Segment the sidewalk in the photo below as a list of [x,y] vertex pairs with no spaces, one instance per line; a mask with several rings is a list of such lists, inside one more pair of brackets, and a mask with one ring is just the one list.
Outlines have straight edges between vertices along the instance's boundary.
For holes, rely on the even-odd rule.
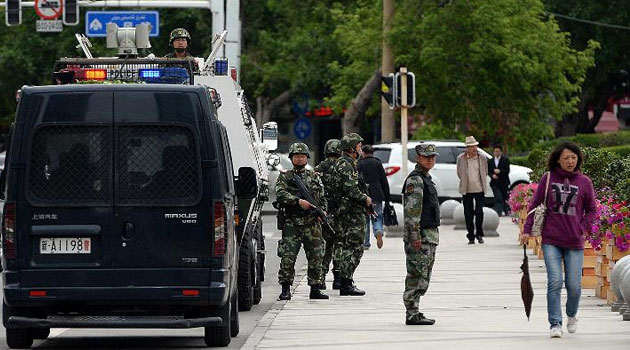
[[242,349],[377,349],[528,349],[597,349],[606,350],[630,348],[630,322],[624,322],[618,314],[612,313],[604,300],[594,297],[594,290],[582,290],[578,332],[570,335],[566,330],[562,339],[550,339],[546,314],[546,280],[544,262],[530,254],[530,271],[535,294],[531,320],[527,321],[520,295],[522,248],[517,243],[518,228],[507,218],[502,218],[498,230],[500,237],[486,238],[486,244],[467,245],[465,231],[454,231],[452,225],[443,226],[431,283],[427,295],[421,299],[421,308],[428,317],[437,319],[434,326],[405,326],[404,321],[405,310],[401,300],[406,272],[402,238],[385,238],[384,248],[379,250],[374,246],[365,253],[355,276],[356,284],[367,292],[366,297],[340,297],[338,291],[330,291],[332,275],[328,276],[328,292],[331,297],[329,301],[312,301],[308,299],[309,288],[303,276],[290,302],[277,302],[260,322]]

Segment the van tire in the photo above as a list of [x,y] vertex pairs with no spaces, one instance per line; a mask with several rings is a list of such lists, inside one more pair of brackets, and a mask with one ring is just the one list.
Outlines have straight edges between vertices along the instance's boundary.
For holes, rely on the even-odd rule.
[[204,341],[208,347],[225,347],[229,345],[231,341],[231,327],[232,323],[231,319],[232,313],[231,301],[232,297],[223,308],[221,314],[224,322],[220,326],[204,327]]
[[33,343],[33,337],[30,329],[26,328],[6,328],[6,341],[9,348],[22,349],[27,349],[31,347]]
[[35,328],[31,330],[32,335],[34,339],[47,339],[50,334],[50,328]]
[[255,269],[255,252],[247,234],[240,248],[239,258],[238,281],[238,307],[239,311],[250,311],[253,305],[254,293]]
[[231,320],[230,318],[231,324],[231,328],[230,332],[231,337],[235,337],[239,334],[240,330],[239,316],[238,307],[238,296],[235,292],[232,298],[234,302],[233,301]]
[[262,222],[263,221],[259,220],[256,226],[256,238],[257,243],[256,262],[256,282],[254,288],[254,297],[253,304],[257,306],[261,302],[263,293],[262,288],[262,283],[265,279],[265,245],[264,236],[262,232]]

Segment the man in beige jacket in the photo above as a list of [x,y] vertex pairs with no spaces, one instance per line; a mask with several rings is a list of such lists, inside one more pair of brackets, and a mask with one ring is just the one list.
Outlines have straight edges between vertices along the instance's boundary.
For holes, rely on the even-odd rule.
[[[488,175],[487,160],[484,156],[479,154],[477,148],[478,143],[473,136],[467,136],[465,142],[467,147],[466,152],[459,155],[456,162],[457,174],[460,180],[459,191],[463,197],[464,212],[467,232],[468,244],[475,244],[475,237],[481,245],[484,243],[483,236],[483,205],[485,197],[486,186],[486,178]],[[473,199],[475,204],[473,209]]]

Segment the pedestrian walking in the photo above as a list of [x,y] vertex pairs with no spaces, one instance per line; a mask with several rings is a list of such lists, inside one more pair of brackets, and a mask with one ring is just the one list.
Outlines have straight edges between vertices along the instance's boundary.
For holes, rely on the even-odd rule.
[[321,226],[318,217],[310,211],[314,204],[300,198],[298,187],[292,179],[295,175],[299,176],[309,191],[320,203],[325,208],[326,204],[323,185],[318,175],[314,171],[305,169],[309,155],[308,146],[302,143],[293,143],[289,149],[289,157],[293,165],[293,169],[280,173],[277,180],[276,191],[277,200],[286,217],[282,228],[282,238],[278,243],[277,253],[281,261],[278,276],[282,289],[279,300],[291,300],[290,288],[293,282],[295,271],[295,262],[301,246],[303,245],[308,263],[308,283],[310,287],[310,299],[328,299],[328,296],[322,293],[320,287],[322,283],[321,276],[321,265],[324,252],[324,243]]
[[356,287],[353,280],[353,275],[360,262],[363,252],[363,244],[365,229],[367,207],[372,204],[372,200],[362,188],[356,165],[357,160],[362,153],[361,149],[363,138],[354,132],[344,136],[341,140],[342,155],[335,164],[334,171],[335,194],[339,204],[338,215],[338,225],[340,233],[341,248],[339,252],[340,276],[341,280],[340,295],[345,296],[364,296],[366,292]]
[[466,147],[466,151],[458,156],[456,163],[457,174],[460,180],[459,187],[459,192],[463,197],[464,213],[467,232],[468,244],[475,244],[475,237],[481,245],[484,243],[483,220],[483,206],[485,195],[488,170],[488,163],[478,152],[477,145],[479,144],[473,136],[467,136],[465,140]]
[[404,242],[407,272],[403,297],[404,304],[406,308],[406,325],[434,325],[435,320],[427,318],[419,309],[420,297],[425,295],[428,288],[435,259],[436,248],[439,243],[439,231],[440,221],[439,202],[436,187],[428,171],[434,167],[438,153],[435,145],[423,143],[415,147],[417,164],[415,168],[406,179],[403,187],[404,191]]
[[499,216],[505,215],[509,215],[509,207],[507,203],[508,197],[508,190],[510,183],[509,175],[510,169],[510,163],[509,158],[503,156],[503,151],[501,145],[495,145],[493,148],[493,158],[488,160],[488,172],[491,178],[490,185],[493,192],[495,210]]
[[[330,139],[325,143],[324,152],[326,158],[317,165],[314,169],[320,175],[324,188],[328,211],[328,217],[332,227],[338,230],[338,226],[335,220],[339,205],[334,194],[333,166],[341,155],[340,139]],[[340,289],[341,283],[339,275],[339,262],[333,256],[338,258],[340,254],[333,254],[335,249],[341,249],[338,235],[323,228],[323,236],[325,240],[325,246],[324,255],[322,261],[322,282],[321,289],[326,289],[325,279],[330,267],[331,259],[332,261],[332,270],[334,278],[332,288],[334,290]]]
[[[567,292],[566,312],[568,333],[574,333],[577,329],[577,316],[581,292],[581,279],[584,255],[584,235],[589,229],[596,216],[595,193],[591,179],[580,171],[583,160],[583,154],[578,146],[571,142],[563,142],[551,152],[548,162],[548,172],[543,175],[534,196],[529,204],[529,212],[545,201],[545,195],[547,191],[545,220],[541,231],[543,252],[547,274],[547,310],[551,337],[558,338],[563,335],[562,327],[563,321],[561,302],[561,294],[564,269],[564,280]],[[532,230],[533,222],[533,215],[529,215],[525,223],[522,243],[526,242]]]
[[363,157],[358,162],[357,167],[359,174],[367,184],[369,189],[369,194],[372,199],[372,203],[375,215],[368,215],[366,219],[366,226],[364,244],[364,249],[369,249],[371,245],[370,240],[370,222],[372,227],[372,233],[376,239],[378,248],[381,249],[383,245],[383,237],[384,233],[383,226],[383,208],[384,202],[391,202],[389,186],[385,172],[381,160],[373,156],[374,150],[371,145],[362,145]]

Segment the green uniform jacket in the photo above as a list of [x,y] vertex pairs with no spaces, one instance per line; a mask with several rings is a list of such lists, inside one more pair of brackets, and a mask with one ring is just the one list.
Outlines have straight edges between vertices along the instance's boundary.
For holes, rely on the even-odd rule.
[[[404,240],[408,242],[420,239],[424,243],[439,244],[439,234],[437,229],[422,229],[420,224],[423,206],[423,195],[424,183],[421,176],[411,173],[405,181],[404,194]],[[418,164],[415,169],[428,175],[425,171],[421,169]]]
[[[298,204],[300,197],[298,188],[293,181],[293,177],[296,171],[292,169],[285,172],[281,172],[278,177],[276,185],[276,192],[277,202],[287,210],[287,220],[296,225],[308,225],[317,221],[317,216],[309,210],[303,210]],[[320,179],[319,175],[312,170],[306,170],[298,172],[301,176],[304,183],[311,194],[318,201],[324,211],[326,210],[326,199],[324,193],[324,187]]]
[[368,195],[360,189],[359,182],[359,176],[356,164],[356,160],[345,154],[337,160],[334,167],[333,182],[335,185],[335,196],[339,198],[339,213],[366,213],[366,202]]

